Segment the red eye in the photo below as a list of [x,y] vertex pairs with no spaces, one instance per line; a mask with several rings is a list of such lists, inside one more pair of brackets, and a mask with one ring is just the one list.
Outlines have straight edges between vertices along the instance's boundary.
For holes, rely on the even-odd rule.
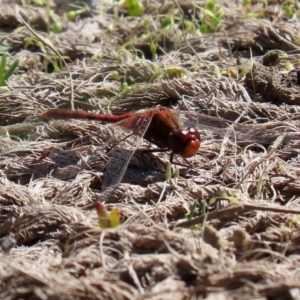
[[179,131],[181,130],[179,130],[170,136],[169,145],[170,143],[170,148],[173,152],[174,153],[180,154],[183,158],[187,158],[191,157],[196,154],[200,146],[200,136],[199,132],[192,128],[188,128],[188,130]]
[[185,141],[185,146],[181,153],[182,157],[187,158],[194,156],[197,152],[200,146],[200,137],[199,132],[192,128],[189,128],[187,134],[184,130],[182,133],[185,134],[186,138],[185,137],[186,143]]
[[189,142],[188,143],[181,154],[183,156],[181,157],[188,158],[194,156],[197,152],[200,146],[200,141],[198,140],[193,140]]

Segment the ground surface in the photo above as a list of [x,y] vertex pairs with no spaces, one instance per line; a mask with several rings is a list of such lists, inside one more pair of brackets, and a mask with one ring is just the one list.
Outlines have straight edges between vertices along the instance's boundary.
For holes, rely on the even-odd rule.
[[[128,15],[128,9],[119,3],[101,2],[96,11],[82,12],[73,23],[67,21],[65,12],[74,8],[52,4],[49,10],[21,1],[1,1],[0,6],[0,47],[9,47],[9,64],[19,57],[19,67],[0,93],[0,259],[0,299],[283,299],[300,299],[300,225],[298,208],[300,191],[300,108],[299,61],[300,37],[299,8],[297,2],[269,1],[210,1],[143,1],[145,11],[138,17]],[[111,190],[102,191],[104,176],[116,176],[114,167],[125,164],[123,160],[137,138],[132,137],[107,153],[108,146],[121,131],[117,127],[84,120],[44,120],[40,115],[52,107],[69,108],[73,105],[77,109],[115,114],[163,105],[174,108],[181,113],[183,126],[191,124],[201,132],[202,144],[197,154],[189,160],[190,167],[179,167],[180,177],[165,181],[165,170],[169,157],[168,153],[134,154],[122,182]],[[123,223],[114,229],[100,229],[94,207],[95,200],[105,202],[108,209],[118,207]],[[44,43],[51,44],[67,62],[72,78],[56,53]],[[20,15],[43,39],[43,43],[22,22]],[[61,33],[54,33],[55,25],[62,28]],[[150,146],[146,141],[141,148]]]

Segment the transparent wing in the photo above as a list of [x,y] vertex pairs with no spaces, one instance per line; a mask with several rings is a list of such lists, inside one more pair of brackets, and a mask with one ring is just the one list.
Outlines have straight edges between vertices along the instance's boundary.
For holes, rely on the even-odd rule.
[[[120,127],[124,128],[127,135],[109,152],[110,158],[106,166],[106,170],[104,176],[102,185],[103,189],[107,189],[108,187],[112,187],[121,182],[130,161],[135,151],[142,146],[143,142],[143,137],[148,128],[154,114],[150,114],[140,115],[121,121],[116,124]],[[130,130],[125,130],[128,128]]]
[[177,116],[180,121],[182,128],[193,127],[199,131],[202,138],[209,138],[213,136],[221,139],[226,135],[235,139],[239,142],[248,143],[259,143],[263,145],[270,145],[279,135],[286,134],[285,141],[293,140],[300,140],[300,134],[298,130],[289,126],[283,127],[281,122],[276,123],[275,121],[259,124],[242,124],[221,118],[209,116],[200,113],[192,112],[178,111],[174,110],[173,113]]

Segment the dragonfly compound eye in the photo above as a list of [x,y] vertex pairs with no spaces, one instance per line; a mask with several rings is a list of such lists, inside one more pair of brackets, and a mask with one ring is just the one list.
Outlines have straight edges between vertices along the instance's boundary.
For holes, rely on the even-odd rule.
[[196,154],[200,146],[200,135],[198,131],[193,128],[189,128],[186,130],[178,131],[171,135],[170,138],[170,149],[175,153],[179,153],[182,157],[187,158],[191,157]]
[[197,152],[200,146],[200,135],[198,131],[193,128],[188,128],[187,132],[186,130],[182,131],[182,132],[185,137],[185,146],[182,151],[181,154],[182,157],[187,158],[194,156]]

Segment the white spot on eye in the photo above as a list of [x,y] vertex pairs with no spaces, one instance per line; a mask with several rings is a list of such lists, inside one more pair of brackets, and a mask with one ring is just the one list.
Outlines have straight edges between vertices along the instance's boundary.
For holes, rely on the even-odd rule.
[[197,131],[193,128],[190,128],[189,131],[193,133]]
[[185,135],[189,134],[188,133],[188,131],[186,130],[182,130],[182,134]]

